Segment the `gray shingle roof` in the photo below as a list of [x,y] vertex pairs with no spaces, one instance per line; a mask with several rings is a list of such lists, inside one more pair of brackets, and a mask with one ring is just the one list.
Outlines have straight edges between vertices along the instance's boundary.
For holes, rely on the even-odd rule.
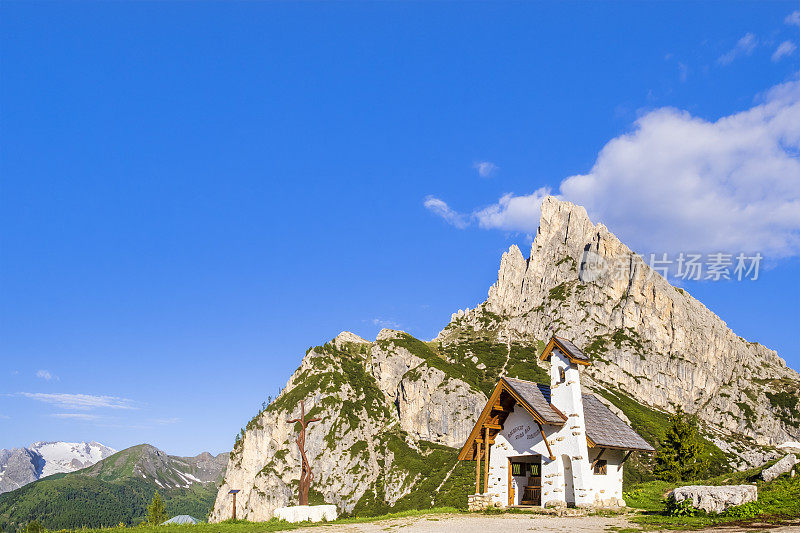
[[584,413],[587,435],[598,447],[606,446],[634,450],[654,451],[653,447],[593,395],[584,393],[583,400]]
[[550,403],[550,388],[547,386],[524,380],[513,378],[503,377],[508,384],[546,423],[554,425],[563,425],[566,421],[558,412],[554,410]]
[[583,361],[590,361],[589,357],[587,356],[569,340],[562,337],[555,336],[558,342],[565,350],[569,352],[567,355],[571,356],[575,359]]
[[[589,394],[582,395],[587,436],[599,447],[612,447],[633,450],[654,451],[653,447],[593,395]],[[546,423],[553,425],[563,425],[565,421],[562,415],[552,407],[551,402],[550,387],[533,382],[514,378],[503,378],[519,397],[525,401]]]

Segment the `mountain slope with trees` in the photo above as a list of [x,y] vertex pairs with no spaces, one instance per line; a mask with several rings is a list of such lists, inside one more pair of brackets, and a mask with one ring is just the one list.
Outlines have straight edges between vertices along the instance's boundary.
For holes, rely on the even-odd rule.
[[16,531],[17,527],[33,520],[50,529],[110,526],[120,524],[133,525],[143,521],[156,490],[160,493],[164,507],[169,515],[186,514],[205,518],[211,509],[226,462],[224,454],[214,457],[206,453],[193,457],[173,457],[152,446],[144,444],[121,451],[83,470],[49,476],[16,490],[0,495],[0,530]]

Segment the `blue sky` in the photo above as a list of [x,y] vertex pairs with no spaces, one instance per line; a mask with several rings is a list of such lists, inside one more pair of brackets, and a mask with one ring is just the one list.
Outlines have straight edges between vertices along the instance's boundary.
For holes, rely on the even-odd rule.
[[[37,440],[97,440],[118,449],[146,441],[175,454],[229,451],[236,433],[293,372],[306,349],[348,329],[371,339],[382,326],[402,328],[421,338],[433,338],[457,309],[479,304],[494,281],[501,253],[516,242],[527,253],[538,200],[546,191],[580,202],[639,251],[765,251],[765,267],[757,281],[683,284],[741,335],[774,348],[795,368],[800,367],[796,306],[800,300],[798,130],[800,3],[380,3],[8,2],[0,3],[0,113],[0,447],[23,446]],[[663,188],[681,176],[681,186]]]

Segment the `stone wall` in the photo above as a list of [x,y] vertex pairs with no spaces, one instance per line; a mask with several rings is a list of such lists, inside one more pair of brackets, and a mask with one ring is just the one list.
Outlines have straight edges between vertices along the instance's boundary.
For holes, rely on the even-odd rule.
[[492,496],[489,494],[474,494],[472,495],[468,495],[468,511],[481,511],[493,506],[492,500]]

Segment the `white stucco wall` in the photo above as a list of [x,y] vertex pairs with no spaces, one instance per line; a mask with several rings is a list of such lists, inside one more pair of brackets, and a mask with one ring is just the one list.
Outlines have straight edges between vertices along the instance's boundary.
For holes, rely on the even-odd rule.
[[[622,499],[622,477],[624,465],[621,468],[620,464],[626,453],[626,451],[606,449],[601,458],[607,461],[607,475],[592,475],[592,482],[596,496],[600,500],[607,500],[610,498],[615,498]],[[597,448],[590,450],[590,464],[595,460],[600,452]]]
[[[551,460],[538,426],[528,412],[521,405],[516,405],[504,423],[503,428],[496,437],[490,453],[488,493],[492,495],[493,502],[504,506],[508,505],[508,479],[509,457],[541,455],[542,475],[542,506],[549,501],[563,501],[580,506],[595,504],[597,500],[606,500],[610,498],[622,498],[622,469],[617,468],[625,452],[617,450],[606,450],[601,458],[608,461],[607,475],[594,475],[590,467],[600,450],[588,448],[580,384],[580,369],[555,349],[551,358],[551,401],[568,419],[562,428],[545,425],[544,430],[556,460]],[[515,505],[520,501],[525,478],[519,477],[515,497]],[[559,368],[565,368],[565,381],[561,383]],[[572,481],[572,491],[569,483],[564,482],[567,474]]]

